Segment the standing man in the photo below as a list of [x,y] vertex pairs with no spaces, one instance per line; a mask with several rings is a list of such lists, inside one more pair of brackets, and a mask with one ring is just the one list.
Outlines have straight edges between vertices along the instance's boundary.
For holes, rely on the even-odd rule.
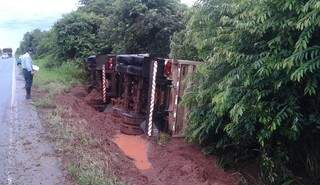
[[26,99],[31,99],[31,89],[33,81],[33,67],[32,60],[31,56],[32,50],[30,47],[25,54],[21,56],[21,62],[23,70],[23,74],[25,79]]

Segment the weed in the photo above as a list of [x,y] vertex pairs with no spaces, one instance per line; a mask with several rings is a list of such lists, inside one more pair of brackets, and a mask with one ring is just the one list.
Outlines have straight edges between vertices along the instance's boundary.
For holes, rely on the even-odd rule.
[[52,100],[51,96],[47,96],[34,100],[32,104],[36,107],[39,108],[52,108],[52,109],[56,108],[56,106],[54,102]]
[[78,185],[116,185],[120,183],[118,182],[117,181],[117,180],[111,178],[105,179],[104,171],[101,167],[93,165],[93,164],[86,166],[82,165],[78,163],[78,164],[72,163],[74,164],[70,164],[68,168],[69,173],[74,177]]
[[49,63],[52,63],[51,59],[52,58],[49,57],[45,58],[39,59],[35,61],[35,64],[39,66],[40,68],[39,73],[35,74],[34,81],[34,85],[40,90],[45,91],[51,94],[55,94],[60,93],[70,88],[75,85],[80,84],[84,81],[85,77],[83,70],[79,66],[78,62],[74,61],[65,62],[59,66],[54,66],[49,68],[47,67]]
[[169,142],[171,138],[169,134],[165,133],[160,133],[158,138],[157,143],[160,145],[165,145]]

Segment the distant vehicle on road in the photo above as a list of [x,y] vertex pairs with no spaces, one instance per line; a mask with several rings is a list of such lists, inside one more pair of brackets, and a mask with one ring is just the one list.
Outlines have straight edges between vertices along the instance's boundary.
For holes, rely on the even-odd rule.
[[3,53],[1,58],[4,59],[10,58],[9,57],[9,55],[7,53]]
[[4,54],[7,54],[8,57],[6,58],[11,58],[12,56],[12,51],[13,53],[12,48],[3,48],[2,53],[3,53],[2,57]]

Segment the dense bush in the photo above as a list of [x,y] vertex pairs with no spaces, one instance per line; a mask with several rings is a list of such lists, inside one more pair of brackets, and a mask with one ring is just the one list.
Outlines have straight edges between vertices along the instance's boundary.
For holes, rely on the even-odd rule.
[[[87,12],[93,10],[96,12],[100,12],[106,17],[103,21],[99,31],[99,37],[105,39],[105,42],[100,44],[100,48],[104,44],[108,46],[112,49],[113,53],[153,53],[162,56],[168,56],[170,49],[170,38],[173,34],[175,32],[182,29],[182,21],[184,10],[187,9],[175,0],[164,0],[160,1],[156,0],[152,1],[120,0],[114,1],[97,1],[87,2],[84,8]],[[106,7],[103,9],[100,7]]]
[[97,35],[103,18],[98,16],[93,13],[89,13],[78,11],[76,11],[66,15],[53,26],[53,33],[54,31],[56,41],[54,42],[56,49],[57,47],[56,53],[59,58],[71,59],[78,58],[95,54],[99,48],[97,46],[98,39]]
[[[245,159],[259,159],[261,167],[261,176],[265,182],[272,184],[291,184],[295,183],[314,184],[320,184],[320,145],[318,141],[320,136],[320,99],[319,95],[320,65],[320,2],[316,0],[289,0],[285,1],[271,0],[258,1],[246,0],[203,0],[194,8],[195,12],[188,23],[185,30],[175,35],[172,45],[172,55],[178,57],[188,52],[179,49],[189,49],[193,53],[197,53],[198,57],[208,61],[200,67],[193,78],[195,86],[191,87],[184,99],[185,104],[190,107],[189,126],[186,134],[188,139],[199,143],[221,156],[220,164],[226,166]],[[179,37],[184,37],[192,41],[192,45],[180,41]],[[293,176],[305,176],[304,182]]]

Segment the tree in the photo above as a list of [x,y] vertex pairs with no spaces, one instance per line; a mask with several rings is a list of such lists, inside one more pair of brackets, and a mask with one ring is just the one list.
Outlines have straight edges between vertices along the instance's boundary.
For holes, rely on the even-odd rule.
[[[220,156],[220,164],[225,165],[249,158],[259,159],[261,167],[261,175],[266,182],[273,184],[289,184],[295,181],[294,175],[301,175],[295,168],[303,171],[307,174],[304,184],[319,182],[320,165],[319,161],[320,145],[314,142],[320,138],[319,105],[319,74],[320,40],[319,13],[320,5],[318,1],[310,0],[298,0],[282,1],[270,0],[262,1],[240,0],[203,0],[199,5],[198,12],[192,16],[184,32],[195,44],[199,58],[208,59],[206,63],[199,67],[197,72],[193,78],[195,86],[191,87],[184,98],[184,103],[190,107],[189,126],[186,137],[201,144]],[[192,22],[199,19],[204,21]],[[178,53],[173,50],[173,54]]]
[[33,30],[24,34],[23,39],[20,44],[20,47],[17,49],[16,54],[17,55],[21,55],[25,53],[28,49],[32,49],[33,53],[36,55],[37,55],[39,48],[39,46],[43,39],[47,36],[47,32],[46,31],[42,31],[38,29]]
[[96,47],[98,31],[102,21],[102,18],[98,16],[93,13],[88,13],[79,11],[75,11],[65,16],[54,25],[53,30],[53,34],[55,34],[54,40],[56,39],[55,43],[57,47],[57,54],[60,58],[71,59],[87,56],[91,55],[96,53],[98,48]]
[[[55,23],[50,31],[43,33],[39,30],[35,30],[30,33],[26,33],[17,53],[22,52],[31,47],[37,50],[38,55],[51,55],[60,61],[64,61],[68,59],[84,58],[94,54],[123,53],[151,53],[158,56],[167,57],[170,51],[170,39],[173,33],[183,28],[182,18],[187,7],[182,5],[176,0],[165,0],[161,1],[155,0],[150,1],[122,0],[88,0],[80,1],[81,5],[76,11],[66,15]],[[44,38],[42,34],[47,35]],[[43,39],[40,42],[39,38]]]
[[152,53],[161,56],[168,56],[170,49],[169,47],[170,43],[170,38],[173,34],[175,32],[183,28],[183,24],[182,23],[184,7],[175,0],[157,1],[141,1],[141,2],[133,0],[126,1],[122,0],[117,0],[112,3],[112,9],[110,15],[105,19],[100,32],[101,36],[107,39],[112,44],[113,52],[116,53]]

